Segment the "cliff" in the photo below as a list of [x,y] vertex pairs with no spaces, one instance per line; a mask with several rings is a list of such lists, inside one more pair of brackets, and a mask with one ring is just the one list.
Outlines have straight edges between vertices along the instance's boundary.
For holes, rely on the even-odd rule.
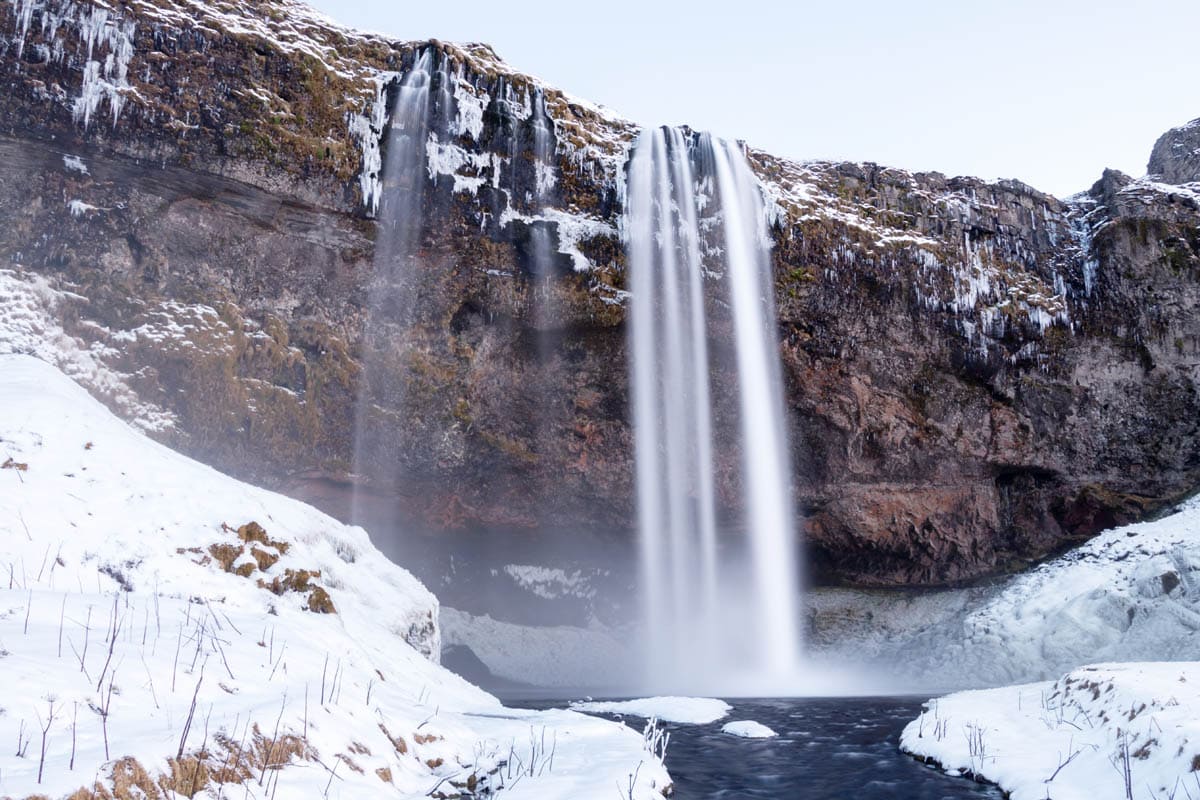
[[[633,477],[626,369],[624,257],[620,238],[625,163],[639,129],[615,115],[514,71],[483,45],[399,42],[346,30],[289,0],[198,3],[187,0],[14,0],[0,5],[0,214],[0,249],[13,264],[0,290],[65,339],[99,394],[173,446],[243,478],[286,490],[345,515],[354,484],[407,511],[406,525],[449,541],[484,533],[532,543],[563,535],[624,540],[633,527]],[[1200,479],[1197,284],[1200,267],[1200,187],[1155,182],[1197,178],[1177,171],[1137,181],[1110,171],[1088,192],[1063,201],[1022,184],[911,173],[870,164],[794,163],[749,149],[771,207],[776,294],[800,512],[819,577],[863,584],[936,584],[1012,569],[1112,525],[1144,517],[1194,489]],[[400,77],[423,48],[434,48],[452,113],[431,148],[424,191],[426,214],[409,317],[388,369],[406,397],[358,475],[350,462],[367,290],[373,273],[387,123]],[[554,126],[557,164],[548,209],[533,205],[532,95],[543,91]],[[735,410],[732,391],[718,401],[719,497],[731,522],[737,452],[719,437]],[[557,256],[548,305],[539,306],[530,243],[538,230],[551,236]],[[720,384],[728,320],[712,283],[714,379]]]

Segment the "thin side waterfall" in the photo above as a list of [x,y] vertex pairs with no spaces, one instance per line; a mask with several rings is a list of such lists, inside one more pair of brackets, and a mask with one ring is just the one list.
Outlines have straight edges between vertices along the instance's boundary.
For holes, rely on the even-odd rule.
[[[433,52],[428,48],[420,54],[397,88],[385,141],[385,154],[382,174],[383,188],[379,211],[374,260],[363,331],[362,375],[355,410],[353,469],[358,478],[369,475],[385,492],[398,477],[399,463],[388,444],[389,437],[383,432],[395,425],[396,417],[403,415],[402,370],[385,368],[404,359],[402,331],[413,323],[411,291],[414,283],[412,259],[418,247],[422,231],[427,143],[433,109]],[[356,486],[353,497],[352,519],[363,523],[368,515],[363,490]],[[394,528],[395,519],[380,519],[373,513],[374,527]],[[448,82],[441,80],[443,93]]]
[[[549,328],[555,316],[554,299],[551,287],[556,249],[550,226],[544,223],[534,225],[531,231],[534,308],[534,323],[541,333],[539,337],[539,358],[544,364],[550,360],[551,354]],[[547,110],[543,91],[536,87],[533,92],[532,110],[529,122],[531,130],[534,186],[532,206],[536,213],[543,213],[552,204],[553,194],[557,181],[553,122]]]
[[[798,570],[778,351],[773,334],[774,309],[765,214],[758,183],[735,144],[666,127],[642,134],[630,164],[625,226],[629,244],[631,303],[630,331],[642,589],[650,675],[712,688],[745,673],[785,678],[796,673],[800,658]],[[734,387],[711,387],[709,306],[728,308],[732,330],[740,429],[742,506],[749,549],[718,541],[713,395]]]

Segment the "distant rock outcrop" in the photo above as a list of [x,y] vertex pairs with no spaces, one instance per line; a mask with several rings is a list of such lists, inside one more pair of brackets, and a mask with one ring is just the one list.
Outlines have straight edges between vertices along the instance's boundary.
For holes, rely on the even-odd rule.
[[1165,183],[1176,184],[1200,182],[1200,119],[1196,119],[1184,125],[1169,130],[1160,137],[1154,146],[1148,166],[1148,173],[1152,176],[1159,176]]

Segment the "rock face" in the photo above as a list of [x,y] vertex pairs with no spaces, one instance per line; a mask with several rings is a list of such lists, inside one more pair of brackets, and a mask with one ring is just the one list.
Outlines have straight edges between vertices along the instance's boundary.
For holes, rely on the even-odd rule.
[[1154,146],[1148,166],[1148,173],[1153,176],[1158,176],[1168,184],[1183,184],[1200,181],[1200,118],[1183,125],[1172,129],[1161,136]]
[[[0,213],[0,246],[18,279],[58,288],[47,313],[158,415],[157,435],[200,459],[346,514],[351,487],[369,490],[379,507],[399,506],[430,549],[491,540],[551,551],[564,538],[626,541],[634,524],[634,488],[626,370],[624,255],[619,233],[626,159],[639,130],[629,122],[513,71],[485,47],[397,42],[344,30],[288,0],[204,5],[167,0],[116,2],[111,10],[86,2],[14,0],[0,4]],[[1089,192],[1064,202],[1022,184],[903,172],[871,164],[793,163],[748,149],[772,211],[777,304],[796,472],[796,503],[819,576],[863,584],[938,584],[1006,570],[1171,502],[1200,483],[1198,367],[1200,363],[1200,194],[1109,172]],[[387,366],[405,401],[379,411],[387,424],[358,475],[351,461],[368,287],[374,274],[387,125],[400,77],[424,48],[432,48],[451,112],[431,143],[413,295]],[[544,92],[557,146],[550,206],[537,207],[529,130],[534,88]],[[715,383],[729,378],[724,280],[715,275],[708,286]],[[734,530],[738,452],[718,434],[718,497]],[[535,280],[530,244],[539,231],[552,237],[558,262],[548,286]],[[736,391],[718,392],[717,431],[734,429]]]

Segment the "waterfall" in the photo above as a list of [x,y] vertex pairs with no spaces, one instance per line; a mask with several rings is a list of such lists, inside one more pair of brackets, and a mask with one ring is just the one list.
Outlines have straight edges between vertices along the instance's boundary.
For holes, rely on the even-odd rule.
[[426,174],[426,149],[431,127],[440,129],[449,113],[448,79],[444,63],[435,71],[433,48],[423,49],[394,90],[389,123],[384,135],[384,163],[372,276],[368,287],[362,338],[362,370],[355,407],[353,469],[358,479],[353,496],[352,519],[363,525],[370,517],[372,530],[389,537],[398,525],[393,512],[380,517],[377,509],[369,510],[362,482],[368,475],[384,496],[398,480],[402,467],[389,433],[404,416],[403,370],[394,367],[406,357],[406,332],[415,322],[413,296],[419,277],[412,262],[419,245],[423,227]]
[[[629,246],[631,355],[642,595],[651,681],[660,676],[697,685],[718,687],[732,676],[748,673],[784,677],[795,673],[800,655],[798,574],[779,360],[774,334],[774,308],[765,214],[758,183],[737,146],[705,135],[665,128],[645,132],[636,145],[629,170],[625,225]],[[747,548],[719,542],[716,494],[718,456],[714,434],[714,394],[733,390],[709,385],[713,368],[709,307],[728,310],[732,330],[740,438],[742,499]]]
[[[556,249],[549,223],[542,222],[533,225],[530,232],[532,255],[532,289],[534,296],[533,321],[539,332],[539,357],[543,364],[549,362],[552,352],[549,330],[554,320],[554,300],[551,287]],[[543,91],[540,87],[534,89],[530,119],[534,191],[531,205],[536,213],[543,214],[553,201],[553,191],[557,182],[555,144],[553,121],[547,110]]]

